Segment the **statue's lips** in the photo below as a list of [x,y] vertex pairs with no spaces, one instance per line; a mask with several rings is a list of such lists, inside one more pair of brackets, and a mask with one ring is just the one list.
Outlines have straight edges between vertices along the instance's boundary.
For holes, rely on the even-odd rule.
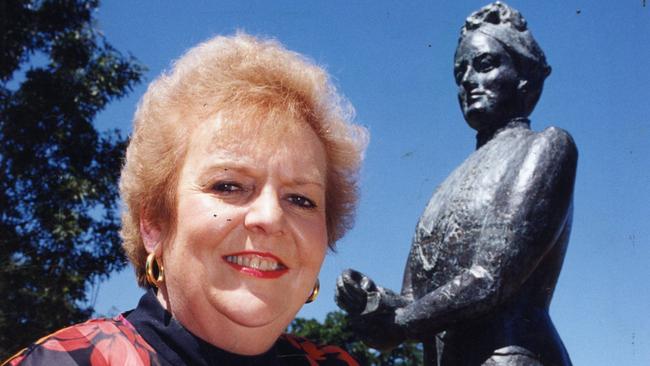
[[269,253],[252,251],[246,251],[223,256],[223,258],[228,265],[237,271],[258,278],[269,278],[267,279],[277,278],[288,272],[288,267],[282,263],[280,259],[274,255]]
[[486,96],[487,98],[487,94],[485,91],[481,90],[473,90],[468,93],[467,94],[467,98],[468,102],[472,102],[472,103],[485,98]]
[[486,104],[489,103],[490,96],[486,91],[482,90],[474,90],[465,94],[464,101],[464,109],[467,111],[471,110],[475,111],[479,111],[484,109]]

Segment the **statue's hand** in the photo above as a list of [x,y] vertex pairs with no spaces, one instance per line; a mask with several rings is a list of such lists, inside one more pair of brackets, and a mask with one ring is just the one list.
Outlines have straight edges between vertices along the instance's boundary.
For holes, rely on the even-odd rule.
[[347,269],[338,277],[335,295],[335,301],[337,305],[351,315],[359,315],[365,312],[369,299],[378,297],[379,293],[376,285],[370,278],[359,272],[351,269]]
[[401,296],[376,285],[371,279],[360,272],[349,269],[341,274],[337,280],[335,299],[336,303],[350,315],[349,319],[352,330],[366,343],[372,347],[379,349],[390,349],[405,340],[405,333],[395,322],[395,309],[408,305],[408,301]]

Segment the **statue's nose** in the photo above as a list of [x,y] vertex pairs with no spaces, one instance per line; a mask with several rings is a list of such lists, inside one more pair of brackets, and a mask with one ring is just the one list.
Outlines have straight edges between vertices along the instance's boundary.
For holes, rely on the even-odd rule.
[[477,85],[475,78],[475,73],[472,68],[473,67],[467,67],[467,68],[463,74],[460,83],[461,86],[468,91],[474,89]]

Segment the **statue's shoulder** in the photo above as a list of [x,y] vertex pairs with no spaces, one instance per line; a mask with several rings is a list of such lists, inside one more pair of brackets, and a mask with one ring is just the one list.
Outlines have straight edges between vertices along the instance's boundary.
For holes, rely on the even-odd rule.
[[535,139],[541,143],[545,143],[556,144],[560,146],[571,147],[575,148],[575,143],[572,137],[569,132],[559,127],[551,126],[538,133]]
[[563,129],[553,126],[551,126],[535,134],[535,137],[531,147],[535,147],[538,149],[549,150],[555,155],[560,156],[571,157],[577,160],[577,155],[578,153],[576,145],[570,133]]

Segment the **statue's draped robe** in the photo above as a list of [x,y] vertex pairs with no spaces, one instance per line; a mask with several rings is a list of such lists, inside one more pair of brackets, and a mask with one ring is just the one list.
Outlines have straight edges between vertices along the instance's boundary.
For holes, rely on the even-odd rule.
[[405,272],[402,294],[414,301],[398,315],[411,338],[423,340],[428,357],[435,357],[439,365],[452,366],[492,364],[521,365],[538,363],[544,365],[570,365],[569,358],[547,312],[567,247],[571,225],[572,199],[577,157],[577,151],[571,138],[565,131],[552,127],[538,133],[531,131],[527,122],[512,122],[476,151],[443,182],[433,195],[417,226]]

